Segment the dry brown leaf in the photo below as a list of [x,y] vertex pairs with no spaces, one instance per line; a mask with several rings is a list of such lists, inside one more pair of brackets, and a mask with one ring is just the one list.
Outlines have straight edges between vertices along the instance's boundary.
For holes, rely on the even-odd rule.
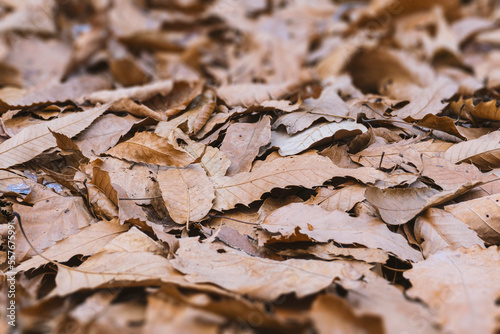
[[365,273],[365,277],[361,280],[353,281],[342,280],[338,283],[348,292],[346,298],[358,316],[363,315],[368,315],[377,316],[383,319],[383,324],[385,332],[389,334],[398,334],[406,332],[413,334],[425,333],[434,334],[441,333],[438,329],[435,322],[427,308],[419,303],[409,299],[403,294],[398,286],[390,283],[385,279],[370,271]]
[[66,82],[62,83],[57,82],[52,84],[47,85],[42,88],[29,92],[19,100],[9,102],[9,108],[12,109],[48,103],[53,103],[69,101],[77,101],[83,96],[98,89],[104,89],[109,88],[109,82],[102,77],[85,75],[71,79]]
[[490,244],[498,244],[500,241],[500,207],[499,203],[500,199],[500,194],[495,194],[493,195],[487,196],[459,203],[446,206],[443,208],[465,223],[477,233],[484,241]]
[[231,165],[227,171],[227,176],[232,176],[242,172],[246,172],[250,171],[253,161],[258,154],[260,148],[268,144],[271,139],[271,127],[270,122],[271,118],[268,116],[264,116],[259,122],[250,124],[248,123],[235,123],[229,126],[227,130],[226,135],[220,147],[220,150],[227,155],[231,162]]
[[496,131],[485,135],[477,139],[472,140],[456,144],[449,148],[445,153],[444,158],[454,163],[465,161],[471,162],[480,168],[486,170],[500,167],[500,157],[498,157],[500,150],[500,131]]
[[0,170],[0,194],[10,191],[15,191],[18,185],[23,184],[24,182],[24,177],[20,176],[16,173],[6,170]]
[[427,157],[443,156],[445,151],[453,145],[453,144],[442,141],[436,140],[425,141],[416,143],[412,140],[402,141],[388,145],[373,145],[351,156],[353,161],[364,166],[378,168],[379,166],[387,169],[391,169],[397,166],[406,165],[410,162],[418,168],[421,169],[422,162],[420,156],[422,154]]
[[[60,241],[47,249],[41,254],[45,257],[57,262],[65,262],[75,255],[80,255],[89,256],[97,253],[107,244],[118,235],[127,231],[128,227],[125,225],[120,225],[117,220],[111,221],[102,221],[83,228],[78,233],[71,235],[67,238]],[[38,255],[33,256],[35,257],[21,263],[16,269],[16,271],[26,271],[33,268],[37,268],[47,263],[47,261]]]
[[225,101],[227,105],[234,106],[242,106],[247,107],[259,105],[266,101],[280,99],[292,94],[301,86],[301,80],[292,80],[292,81],[276,84],[237,84],[221,86],[217,90],[217,94],[221,99]]
[[35,157],[44,151],[57,145],[56,140],[49,130],[60,133],[72,138],[90,125],[93,121],[104,113],[108,109],[109,105],[102,105],[86,111],[50,121],[35,125],[26,128],[10,139],[0,144],[0,168],[5,168],[28,161]]
[[138,117],[145,118],[143,117],[148,117],[157,121],[161,121],[165,119],[160,113],[156,112],[143,104],[138,103],[129,98],[123,98],[110,104],[110,109],[116,111],[120,111],[127,112],[131,115]]
[[366,190],[366,187],[358,184],[346,184],[345,186],[337,188],[330,186],[317,188],[315,196],[306,202],[308,204],[316,204],[328,211],[333,211],[337,210],[344,211],[350,211],[358,202],[362,202],[365,198],[364,194]]
[[237,204],[242,204],[247,205],[254,201],[259,200],[261,195],[272,190],[274,188],[282,188],[295,185],[295,186],[312,187],[321,185],[324,182],[334,176],[331,171],[334,166],[328,158],[317,156],[306,156],[308,155],[285,158],[279,158],[255,168],[250,172],[241,173],[231,177],[224,176],[211,178],[214,185],[216,198],[214,204],[213,209],[219,211],[231,209]]
[[[250,256],[243,252],[218,244],[200,243],[198,238],[181,238],[180,245],[172,264],[175,268],[186,275],[185,280],[194,283],[212,283],[228,290],[247,295],[252,298],[270,301],[274,300],[283,294],[294,293],[299,299],[319,291],[328,286],[337,277],[344,277],[348,279],[357,279],[361,277],[359,270],[365,269],[366,265],[359,263],[340,261],[327,262],[321,261],[292,259],[284,261],[276,261]],[[256,275],[260,272],[265,272],[267,275]]]
[[495,302],[500,294],[500,282],[498,278],[500,271],[498,264],[500,260],[500,255],[497,247],[491,247],[485,250],[478,247],[473,247],[469,249],[444,250],[432,255],[425,261],[415,264],[413,268],[403,275],[410,280],[412,287],[408,292],[409,296],[419,299],[426,303],[444,331],[452,333],[468,333],[472,332],[493,333],[496,326],[494,319],[498,312]]
[[78,271],[70,270],[63,267],[58,267],[58,273],[56,277],[56,287],[51,292],[49,296],[63,296],[84,289],[93,289],[104,285],[111,286],[115,284],[119,286],[125,283],[133,284],[135,282],[183,282],[182,277],[175,270],[167,259],[159,255],[146,251],[142,252],[115,252],[111,253],[103,252],[93,255],[77,268]]
[[144,332],[149,333],[179,333],[183,332],[197,334],[219,334],[220,328],[224,322],[224,318],[211,312],[200,310],[178,302],[171,298],[160,297],[156,295],[149,295],[147,302],[147,307],[145,317]]
[[163,199],[172,219],[179,224],[183,224],[200,221],[206,216],[212,207],[212,203],[215,197],[214,192],[214,188],[204,170],[199,164],[194,164],[182,169],[177,169],[160,170],[158,173],[158,182],[162,193]]
[[370,263],[385,263],[389,258],[389,253],[381,249],[369,248],[355,248],[339,247],[334,244],[334,242],[330,242],[326,244],[319,244],[303,249],[291,249],[279,252],[280,255],[296,257],[303,256],[313,256],[319,259],[326,260],[337,260],[341,258],[353,259]]
[[415,237],[421,244],[423,254],[427,257],[431,254],[435,253],[446,248],[457,249],[463,247],[468,248],[474,245],[479,245],[484,247],[484,242],[478,237],[477,233],[472,230],[464,223],[449,212],[439,209],[431,208],[426,211],[416,219],[414,230]]
[[463,98],[459,98],[461,100],[450,103],[450,109],[454,111],[457,115],[459,114],[463,117],[472,116],[472,119],[496,121],[500,121],[500,107],[497,106],[497,101],[493,100],[486,102],[481,102],[475,105],[473,98],[463,100]]
[[420,252],[411,248],[408,243],[401,235],[391,232],[382,220],[364,214],[359,217],[353,217],[342,211],[327,211],[319,206],[300,203],[293,203],[274,211],[267,216],[259,227],[271,233],[262,240],[267,242],[275,240],[280,241],[289,238],[293,239],[296,234],[299,238],[303,234],[313,241],[322,242],[327,242],[331,240],[341,244],[359,244],[371,248],[378,248],[394,254],[402,259],[416,262],[422,259]]
[[292,136],[287,135],[286,133],[278,130],[272,133],[271,142],[271,146],[279,148],[280,155],[287,156],[300,153],[310,148],[315,145],[320,144],[331,139],[333,136],[333,140],[339,140],[365,132],[367,130],[365,126],[349,121],[345,121],[338,123],[326,123],[314,125],[307,129]]
[[423,167],[421,175],[433,180],[436,184],[444,190],[451,190],[459,188],[462,184],[471,183],[475,181],[485,181],[484,176],[479,170],[478,168],[470,164],[463,164],[457,165],[450,163],[448,160],[438,157],[427,158],[428,157],[422,157]]
[[396,188],[382,189],[375,187],[371,187],[366,190],[365,195],[366,199],[375,207],[383,220],[390,225],[401,225],[407,223],[421,212],[430,207],[442,204],[462,194],[481,183],[481,181],[473,181],[461,184],[459,188],[449,189],[451,190],[439,191],[429,187],[421,188]]
[[[60,196],[51,190],[40,185],[30,183],[31,190],[30,197],[34,203],[33,207],[26,206],[15,204],[13,209],[20,214],[22,218],[22,223],[28,237],[32,245],[40,252],[73,234],[77,233],[92,222],[92,217],[86,208],[82,198],[73,196],[67,197]],[[20,261],[28,256],[35,254],[22,235],[20,229],[16,229],[16,258]],[[43,220],[39,218],[43,216]]]
[[175,139],[181,139],[181,143],[178,143],[178,148],[182,150],[192,157],[195,161],[199,161],[200,164],[206,172],[208,176],[213,177],[224,176],[226,173],[231,163],[227,156],[217,148],[199,143],[192,140],[180,130],[176,129],[173,134]]
[[[451,80],[445,77],[438,77],[430,86],[422,88],[416,85],[412,84],[405,85],[404,87],[397,87],[397,91],[393,90],[391,93],[392,97],[400,99],[406,99],[411,101],[408,105],[394,112],[392,114],[402,119],[410,118],[411,119],[422,119],[428,114],[437,114],[447,105],[441,101],[452,97],[458,89],[458,86]],[[394,84],[399,86],[399,83]]]
[[146,163],[167,166],[183,167],[186,166],[194,161],[194,159],[184,152],[177,150],[165,139],[153,133],[147,132],[139,132],[132,138],[115,146],[106,152],[106,154],[130,161]]
[[357,316],[355,312],[347,302],[340,297],[331,295],[321,295],[316,298],[311,308],[311,316],[314,326],[319,334],[326,334],[339,333],[350,334],[373,333],[383,333],[382,319],[372,315]]
[[87,100],[92,103],[105,103],[118,101],[122,99],[131,99],[135,101],[142,102],[147,100],[157,95],[166,95],[170,93],[174,86],[173,82],[170,80],[164,80],[141,86],[136,86],[114,90],[105,90],[94,92],[85,96],[82,100]]
[[[112,114],[106,114],[98,119],[88,128],[76,137],[75,142],[80,148],[86,157],[97,156],[116,145],[122,136],[129,132],[133,125],[139,122],[140,120],[130,115],[123,117],[119,117]],[[111,105],[110,108],[114,108]]]

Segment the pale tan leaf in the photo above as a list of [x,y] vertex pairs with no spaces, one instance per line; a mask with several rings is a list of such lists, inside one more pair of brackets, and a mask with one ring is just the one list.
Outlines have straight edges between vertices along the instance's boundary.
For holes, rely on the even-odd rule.
[[[451,98],[455,94],[458,89],[458,85],[451,80],[445,77],[439,77],[430,85],[423,88],[413,84],[409,84],[404,87],[398,87],[398,93],[392,95],[393,97],[401,99],[407,99],[411,102],[406,106],[394,112],[392,114],[403,119],[409,118],[416,119],[421,119],[428,114],[437,114],[447,105],[441,101]],[[395,83],[395,86],[400,85],[400,83]]]
[[88,157],[97,156],[116,145],[122,136],[129,132],[133,125],[139,122],[140,120],[130,115],[123,117],[119,117],[112,114],[106,114],[95,121],[92,125],[77,136],[74,141],[80,148],[83,154]]
[[428,309],[420,303],[416,301],[408,299],[401,291],[399,287],[376,274],[370,271],[364,273],[364,279],[355,281],[340,280],[339,284],[348,292],[346,298],[358,316],[363,315],[374,315],[383,319],[384,332],[390,334],[399,334],[403,333],[416,334],[426,333],[433,334],[441,333],[438,329],[434,320]]
[[385,263],[389,258],[389,253],[381,249],[369,248],[355,248],[339,247],[334,244],[334,242],[330,242],[326,244],[317,244],[304,249],[290,249],[278,252],[280,255],[296,257],[301,256],[313,256],[319,259],[326,260],[336,260],[344,258],[349,259],[353,259],[370,263]]
[[500,274],[500,254],[497,247],[491,247],[485,250],[477,246],[468,249],[451,250],[449,249],[440,251],[432,255],[426,260],[416,264],[403,275],[410,280],[412,287],[408,292],[409,296],[420,299],[427,305],[442,327],[443,332],[456,333],[493,333],[495,328],[495,317],[498,313],[498,307],[495,303],[500,293],[500,282],[498,278]]
[[160,113],[155,111],[144,105],[136,102],[129,98],[124,98],[117,101],[112,102],[110,108],[115,111],[120,111],[127,112],[131,115],[142,118],[148,117],[157,121],[161,121],[165,119]]
[[340,121],[349,114],[349,106],[339,96],[337,92],[337,88],[333,86],[327,86],[321,93],[318,99],[310,98],[303,101],[299,110],[292,113],[285,114],[279,117],[273,125],[273,129],[277,129],[281,125],[286,126],[288,135],[294,134],[307,128],[314,122],[322,118],[326,119],[329,122]]
[[[194,283],[212,283],[231,291],[247,295],[252,298],[270,301],[274,300],[283,294],[295,293],[298,299],[317,292],[330,285],[333,279],[340,276],[355,280],[361,277],[359,270],[366,269],[367,265],[360,263],[341,261],[323,262],[325,261],[292,259],[283,261],[277,261],[250,256],[243,252],[232,249],[221,244],[200,243],[197,238],[181,238],[180,245],[172,264],[175,268],[186,275],[185,280]],[[262,275],[256,273],[267,273]]]
[[[301,203],[293,203],[274,211],[265,218],[259,227],[271,233],[270,241],[290,238],[299,233],[317,242],[327,242],[331,240],[341,244],[359,244],[371,248],[378,248],[394,254],[404,260],[410,260],[416,262],[422,259],[421,254],[409,246],[408,242],[401,235],[391,232],[383,221],[377,218],[364,214],[358,217],[353,217],[342,211],[334,211],[330,212],[318,206]],[[276,233],[280,235],[275,238]]]
[[[127,231],[128,227],[125,225],[120,225],[116,219],[112,221],[102,221],[83,228],[78,233],[71,235],[67,238],[60,241],[53,246],[46,249],[41,255],[54,261],[63,262],[67,261],[72,257],[76,255],[82,255],[87,256],[95,254],[100,251],[103,247],[118,235]],[[21,263],[16,269],[16,271],[26,271],[32,268],[37,268],[47,263],[47,261],[38,255],[33,256],[35,257]]]
[[113,284],[122,285],[125,283],[131,284],[144,281],[153,282],[183,282],[182,276],[175,270],[167,259],[162,256],[147,252],[119,252],[109,253],[103,252],[92,256],[81,265],[77,267],[77,271],[68,269],[63,267],[59,267],[56,279],[56,287],[51,292],[49,296],[64,296],[83,289],[93,289],[106,284]]
[[192,140],[180,130],[176,129],[173,134],[174,138],[183,140],[178,144],[178,148],[184,151],[194,159],[194,161],[198,161],[209,177],[224,176],[231,163],[227,156],[217,148],[200,143]]
[[461,185],[477,181],[483,180],[484,176],[475,165],[467,164],[462,164],[456,165],[445,159],[438,157],[429,158],[425,157],[422,157],[423,167],[421,175],[433,180],[434,182],[444,190],[451,190],[459,188]]
[[157,294],[155,295],[149,295],[147,299],[147,304],[145,324],[142,328],[145,333],[179,333],[202,334],[216,334],[220,333],[220,328],[225,322],[224,318],[213,313],[196,308],[175,300],[170,296],[166,296],[162,297]]
[[480,137],[480,138],[456,144],[449,148],[445,153],[444,158],[454,163],[464,161],[468,161],[473,163],[481,169],[491,169],[500,167],[500,131],[496,131]]
[[300,186],[308,188],[321,185],[326,181],[334,177],[352,177],[366,184],[372,184],[378,181],[384,181],[388,186],[392,186],[414,182],[417,176],[411,174],[399,174],[389,175],[373,168],[364,167],[355,169],[351,168],[341,168],[334,165],[329,158],[312,153],[290,157],[278,157],[268,162],[266,161],[253,168],[251,172],[241,173],[231,177],[212,177],[211,179],[214,184],[216,195],[213,209],[219,211],[231,209],[237,204],[247,205],[259,199],[261,195],[275,188],[284,188],[290,186]]
[[442,157],[445,151],[453,145],[452,143],[448,143],[443,141],[435,140],[424,141],[416,143],[412,140],[400,140],[402,141],[387,145],[373,145],[351,156],[351,160],[364,166],[378,168],[379,166],[386,169],[391,169],[397,166],[406,165],[410,162],[419,169],[422,169],[420,155],[428,157]]
[[318,188],[315,196],[306,202],[308,204],[316,204],[328,211],[333,211],[337,210],[344,211],[348,211],[352,209],[356,203],[361,202],[365,199],[364,194],[367,186],[356,184],[348,184],[345,186],[337,188],[331,186]]
[[295,80],[276,84],[240,84],[226,85],[222,86],[217,89],[217,95],[229,105],[232,106],[242,106],[247,107],[260,104],[266,101],[280,99],[286,96],[294,93],[301,84],[300,80]]
[[[60,196],[51,190],[41,185],[30,183],[31,191],[30,196],[34,203],[33,207],[14,204],[14,210],[19,213],[22,218],[22,224],[29,239],[35,248],[40,252],[73,234],[77,233],[92,222],[92,218],[90,214],[87,210],[82,198],[73,196],[67,197]],[[16,229],[16,258],[21,260],[28,255],[34,254],[31,248],[22,235],[20,229]]]
[[227,155],[231,162],[231,165],[227,172],[227,176],[232,176],[241,172],[246,172],[250,171],[253,161],[258,154],[261,147],[267,145],[271,138],[271,119],[269,116],[265,116],[258,123],[235,123],[229,126],[227,130],[226,135],[220,147],[220,150]]
[[290,136],[283,132],[279,131],[275,131],[272,133],[271,146],[279,148],[279,155],[286,156],[300,153],[317,144],[319,144],[333,137],[334,141],[365,132],[367,129],[363,125],[348,121],[344,121],[339,123],[325,123],[312,126],[308,129],[294,135]]
[[183,224],[191,222],[196,222],[204,218],[208,213],[212,207],[212,202],[215,197],[213,186],[202,167],[198,164],[182,169],[176,169],[160,170],[158,173],[158,181],[164,201],[172,219],[179,224]]
[[416,219],[414,230],[415,237],[421,244],[424,256],[428,256],[446,248],[457,249],[461,247],[468,248],[474,245],[481,245],[484,249],[484,242],[478,237],[477,233],[470,229],[465,223],[458,219],[452,214],[446,211],[434,208],[430,208]]
[[13,101],[9,101],[9,109],[15,109],[34,105],[38,105],[48,103],[59,103],[67,101],[71,101],[75,102],[84,95],[97,90],[110,88],[107,80],[100,76],[88,75],[83,75],[71,79],[63,83],[58,82],[44,86],[41,89],[30,92],[18,100]]
[[16,173],[6,170],[0,170],[0,194],[6,192],[11,191],[15,191],[17,185],[23,184],[25,178]]
[[459,188],[443,191],[439,191],[429,187],[421,188],[398,188],[382,189],[375,187],[371,187],[366,190],[365,195],[366,199],[376,208],[382,218],[387,224],[394,225],[400,225],[404,224],[426,209],[430,207],[444,203],[459,196],[475,186],[479,185],[482,181],[473,181],[467,183],[461,184]]
[[49,148],[56,146],[56,140],[48,129],[63,134],[70,138],[72,138],[90,125],[93,121],[104,113],[108,109],[108,105],[103,105],[89,110],[39,124],[27,127],[12,138],[0,144],[0,168],[5,168],[25,162],[30,160]]
[[314,302],[311,308],[311,317],[318,334],[330,334],[334,333],[351,334],[374,333],[383,333],[383,320],[376,316],[372,315],[357,316],[349,304],[343,298],[330,294],[328,295],[319,295]]
[[214,91],[208,88],[199,98],[198,102],[195,98],[196,106],[192,109],[195,110],[195,115],[189,118],[187,122],[188,134],[197,134],[201,130],[208,120],[212,114],[216,105],[216,96]]
[[500,194],[496,194],[487,196],[459,203],[446,206],[443,208],[465,223],[471,228],[486,242],[490,244],[498,244],[500,240]]
[[139,132],[132,138],[115,146],[106,152],[106,154],[133,162],[140,162],[159,165],[168,166],[183,167],[193,162],[195,160],[184,152],[177,150],[165,139],[153,133],[147,132]]
[[94,92],[84,97],[83,100],[87,100],[93,103],[103,103],[114,102],[121,99],[128,98],[140,102],[147,100],[157,95],[167,95],[173,90],[173,81],[169,80],[164,80],[140,86],[136,86],[112,90],[103,90]]
[[327,180],[334,176],[331,171],[335,167],[328,158],[321,157],[317,156],[297,156],[286,158],[279,158],[255,168],[250,172],[241,173],[231,177],[212,177],[211,179],[214,185],[216,198],[214,204],[213,209],[219,211],[231,209],[237,204],[242,204],[247,205],[254,201],[258,200],[262,194],[270,191],[274,188],[284,188],[288,186],[294,186],[312,187],[321,185]]

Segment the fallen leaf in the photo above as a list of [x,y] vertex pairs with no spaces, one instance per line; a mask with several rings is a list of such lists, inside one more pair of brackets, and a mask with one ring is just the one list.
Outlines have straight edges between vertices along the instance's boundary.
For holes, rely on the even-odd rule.
[[498,204],[500,200],[500,194],[495,194],[493,195],[487,196],[455,204],[445,206],[444,209],[465,223],[477,233],[481,239],[490,244],[496,244],[500,242],[500,207]]
[[484,247],[484,243],[472,229],[449,212],[439,209],[431,208],[426,211],[416,219],[414,229],[415,237],[421,244],[424,256],[428,256],[446,248],[457,249],[462,247],[467,248],[477,245]]
[[246,172],[250,171],[253,161],[258,154],[261,147],[267,145],[271,139],[271,134],[270,117],[267,116],[262,118],[259,122],[251,124],[239,123],[235,123],[229,126],[227,130],[226,135],[219,150],[225,153],[231,162],[231,165],[227,171],[227,176],[232,176],[242,172]]
[[399,225],[404,224],[412,219],[421,212],[430,207],[444,203],[464,193],[468,190],[481,183],[481,181],[474,181],[460,185],[460,187],[445,191],[439,191],[428,187],[422,188],[396,188],[382,189],[374,187],[368,188],[365,193],[366,199],[376,208],[384,222],[390,225]]
[[[331,240],[341,244],[359,244],[371,248],[378,248],[392,253],[404,260],[418,261],[422,258],[419,252],[411,248],[408,243],[401,235],[391,232],[383,222],[379,219],[365,215],[358,217],[353,217],[342,211],[327,211],[319,206],[300,203],[293,203],[276,210],[266,216],[260,227],[271,233],[267,241],[272,241],[275,235],[278,241],[284,238],[293,238],[295,234],[305,235],[311,240],[319,242],[327,242]],[[312,230],[308,228],[308,224],[312,226]]]
[[182,169],[174,169],[160,170],[158,173],[158,180],[159,184],[165,204],[172,218],[176,223],[181,224],[192,222],[196,222],[204,218],[208,213],[212,207],[212,202],[215,197],[214,192],[214,188],[202,167],[198,164]]
[[176,149],[165,139],[153,133],[147,132],[139,132],[132,138],[115,146],[106,152],[106,154],[122,159],[135,162],[140,162],[159,165],[168,166],[182,167],[186,166],[194,161],[189,155]]
[[287,156],[300,153],[316,145],[331,139],[338,140],[368,131],[363,125],[353,122],[346,121],[338,123],[325,123],[311,126],[310,128],[294,135],[290,136],[283,132],[277,131],[273,131],[271,139],[271,146],[279,148],[280,155]]
[[432,255],[425,261],[415,264],[412,269],[404,273],[405,277],[410,280],[412,287],[408,292],[409,296],[420,299],[427,304],[433,314],[439,322],[444,331],[462,333],[473,331],[478,331],[484,333],[493,333],[496,326],[494,318],[498,311],[495,302],[500,292],[500,284],[498,280],[500,255],[497,247],[491,247],[485,250],[478,247],[473,247],[469,249],[449,250],[442,250]]
[[0,168],[5,168],[28,161],[40,154],[44,151],[57,145],[56,140],[52,135],[50,131],[58,132],[72,138],[90,125],[93,121],[104,113],[108,109],[108,105],[103,105],[89,110],[46,122],[26,128],[10,139],[0,144]]
[[[329,285],[333,279],[340,276],[352,279],[360,278],[361,274],[356,269],[365,265],[342,261],[325,262],[321,261],[292,259],[284,261],[276,261],[254,257],[242,252],[221,245],[204,243],[200,243],[197,238],[185,238],[180,240],[180,246],[172,263],[175,268],[186,275],[185,279],[193,283],[212,283],[228,290],[240,293],[256,299],[271,301],[283,294],[295,293],[299,299],[321,290]],[[256,275],[257,272],[266,272],[266,275]]]

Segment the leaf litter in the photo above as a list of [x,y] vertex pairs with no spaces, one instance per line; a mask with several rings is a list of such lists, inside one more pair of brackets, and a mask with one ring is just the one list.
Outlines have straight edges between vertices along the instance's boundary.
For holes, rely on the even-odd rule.
[[[307,1],[159,0],[65,1],[1,1],[0,6],[0,263],[4,279],[16,275],[16,299],[8,299],[8,284],[1,284],[1,305],[16,302],[16,329],[21,333],[64,332],[148,333],[152,332],[207,333],[495,333],[499,331],[500,205],[500,70],[500,6],[495,1]],[[5,306],[1,307],[0,333],[10,330]],[[15,257],[10,245],[15,238]]]

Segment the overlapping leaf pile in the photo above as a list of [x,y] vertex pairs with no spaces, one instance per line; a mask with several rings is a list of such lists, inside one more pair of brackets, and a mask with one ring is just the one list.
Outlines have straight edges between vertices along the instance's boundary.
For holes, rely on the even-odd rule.
[[[496,173],[500,165],[500,8],[491,1],[318,1],[148,0],[73,1],[38,0],[32,1],[0,1],[0,195],[19,213],[31,246],[17,227],[16,244],[18,325],[22,332],[123,333],[253,333],[261,332],[312,333],[492,333],[499,329],[500,271],[500,182]],[[1,269],[7,271],[6,224],[2,225]],[[4,283],[1,301],[7,301]],[[6,320],[1,322],[2,332],[7,330]]]

